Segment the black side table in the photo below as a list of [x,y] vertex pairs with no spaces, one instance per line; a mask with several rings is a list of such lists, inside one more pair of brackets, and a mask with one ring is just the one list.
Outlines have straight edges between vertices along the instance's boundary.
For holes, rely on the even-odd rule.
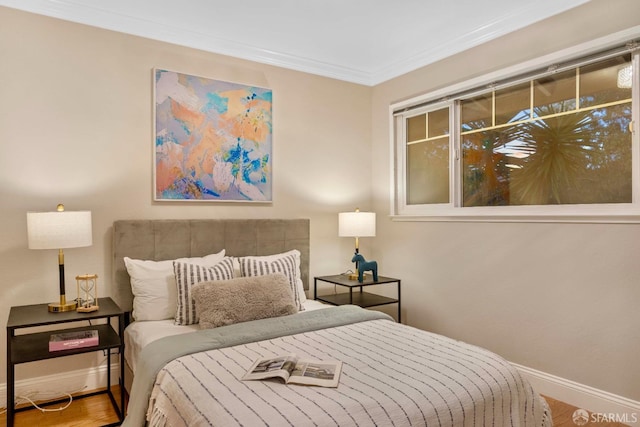
[[[397,322],[401,324],[401,279],[379,276],[377,281],[373,281],[372,276],[368,275],[364,278],[363,283],[358,282],[358,280],[350,280],[347,275],[333,275],[331,276],[320,276],[314,278],[314,299],[333,305],[338,305],[353,304],[364,308],[389,304],[397,304]],[[397,298],[391,298],[363,291],[363,287],[377,285],[391,284],[392,283],[397,283]],[[326,282],[332,284],[349,288],[349,292],[338,293],[318,296],[317,291],[318,281]],[[360,290],[354,293],[354,288],[358,288]]]
[[[48,304],[42,304],[11,307],[7,324],[7,426],[13,427],[16,412],[31,409],[31,407],[15,408],[15,365],[23,363],[98,351],[106,350],[108,366],[107,373],[107,389],[75,397],[77,399],[107,393],[118,416],[119,422],[108,426],[120,425],[124,418],[124,390],[123,386],[124,372],[124,346],[123,335],[125,322],[125,314],[111,298],[98,298],[99,310],[89,313],[81,313],[74,311],[52,313],[48,312]],[[84,331],[87,330],[97,330],[99,334],[99,344],[94,346],[49,352],[49,339],[52,334],[63,332]],[[53,330],[45,332],[26,332],[16,335],[17,330],[39,326],[91,320],[106,319],[106,324],[99,324],[88,326]],[[121,393],[119,406],[111,390],[111,348],[118,348],[120,357],[120,379]],[[117,332],[110,324],[113,317],[118,318],[118,328]],[[44,405],[58,404],[67,400],[61,399],[54,402],[49,402]]]

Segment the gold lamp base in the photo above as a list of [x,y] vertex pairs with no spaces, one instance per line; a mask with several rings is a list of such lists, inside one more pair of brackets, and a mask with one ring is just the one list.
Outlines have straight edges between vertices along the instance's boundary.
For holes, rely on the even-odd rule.
[[54,313],[71,311],[76,310],[77,306],[77,301],[67,302],[64,296],[60,296],[60,303],[50,303],[48,306],[48,311]]

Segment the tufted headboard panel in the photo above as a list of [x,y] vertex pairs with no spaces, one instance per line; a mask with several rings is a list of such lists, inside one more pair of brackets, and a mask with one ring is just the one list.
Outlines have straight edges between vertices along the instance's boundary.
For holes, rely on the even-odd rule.
[[132,308],[133,296],[131,291],[130,280],[123,260],[125,256],[136,259],[161,261],[183,257],[199,257],[218,252],[225,248],[227,256],[270,255],[296,249],[301,252],[301,277],[306,290],[309,286],[309,249],[310,223],[309,219],[204,219],[202,220],[119,220],[114,222],[113,227],[112,276],[115,283],[113,298],[123,310],[130,312]]

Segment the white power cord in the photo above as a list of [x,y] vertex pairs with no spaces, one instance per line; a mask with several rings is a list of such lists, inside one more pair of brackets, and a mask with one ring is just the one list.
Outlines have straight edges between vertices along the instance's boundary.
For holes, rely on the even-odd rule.
[[53,412],[62,411],[66,409],[72,404],[73,398],[71,394],[65,392],[61,392],[67,396],[69,400],[66,405],[56,408],[44,408],[40,406],[30,398],[26,396],[18,396],[18,399],[21,403],[25,401],[31,404],[35,408],[43,412]]
[[[72,393],[77,393],[85,389],[87,387],[85,386],[69,393],[63,391],[59,392],[31,392],[25,395],[16,396],[15,404],[19,405],[25,403],[30,403],[35,408],[43,412],[58,412],[67,409],[71,404],[73,400]],[[66,396],[69,400],[65,405],[57,408],[45,408],[37,404],[34,400],[35,398],[39,401],[47,401],[56,400],[63,397],[61,396]],[[7,407],[0,409],[0,414],[3,414],[7,412]]]

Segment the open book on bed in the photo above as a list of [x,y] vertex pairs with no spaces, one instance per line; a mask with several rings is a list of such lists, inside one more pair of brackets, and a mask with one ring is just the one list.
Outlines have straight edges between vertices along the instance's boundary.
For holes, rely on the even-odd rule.
[[290,354],[276,357],[256,360],[247,373],[243,376],[242,380],[260,380],[270,378],[280,378],[289,383],[327,387],[337,387],[342,367],[342,362],[338,361],[301,360],[294,354]]

